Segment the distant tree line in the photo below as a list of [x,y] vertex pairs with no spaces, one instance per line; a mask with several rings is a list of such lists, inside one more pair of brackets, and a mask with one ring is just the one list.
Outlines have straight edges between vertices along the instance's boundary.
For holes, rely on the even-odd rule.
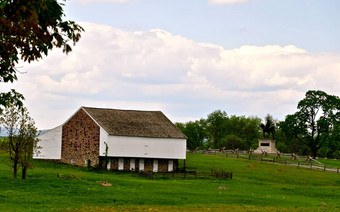
[[258,142],[257,140],[261,135],[260,126],[261,122],[260,118],[256,117],[234,116],[236,115],[228,116],[225,111],[217,110],[209,114],[206,119],[203,118],[197,121],[190,121],[186,123],[176,123],[176,126],[188,137],[187,142],[187,148],[192,150],[197,148],[202,149],[209,148],[209,147],[218,149],[224,147],[228,149],[233,149],[237,148],[244,149],[248,149],[251,147],[255,148]]
[[188,137],[187,142],[187,148],[191,150],[198,149],[206,149],[210,148],[219,149],[224,147],[227,149],[235,149],[237,148],[247,150],[252,148],[254,149],[258,147],[258,138],[275,138],[276,140],[276,148],[281,152],[287,152],[296,153],[299,155],[307,155],[331,158],[340,158],[340,101],[339,97],[328,94],[322,91],[315,91],[311,90],[306,93],[305,98],[300,101],[297,107],[298,111],[295,114],[287,115],[284,121],[275,120],[269,113],[263,120],[255,116],[248,117],[242,116],[228,115],[226,111],[216,110],[211,113],[206,117],[199,120],[182,123],[176,123],[176,126]]

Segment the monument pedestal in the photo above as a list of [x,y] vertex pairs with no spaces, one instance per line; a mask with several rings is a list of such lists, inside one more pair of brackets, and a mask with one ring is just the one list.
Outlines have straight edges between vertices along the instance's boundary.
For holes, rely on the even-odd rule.
[[276,153],[277,150],[275,146],[276,142],[276,140],[270,139],[259,139],[259,147],[253,152],[259,154],[261,154],[263,150],[264,151],[268,153]]

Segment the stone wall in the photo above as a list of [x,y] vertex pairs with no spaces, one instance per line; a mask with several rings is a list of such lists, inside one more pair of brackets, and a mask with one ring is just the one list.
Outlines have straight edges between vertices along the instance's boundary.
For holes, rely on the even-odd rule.
[[168,160],[164,159],[159,159],[158,162],[158,171],[161,172],[167,172],[168,170]]
[[91,159],[91,164],[92,166],[99,163],[99,148],[100,128],[87,114],[84,110],[80,109],[74,116],[63,125],[62,132],[62,140],[61,161],[65,163],[77,165],[82,166],[87,166],[86,160]]

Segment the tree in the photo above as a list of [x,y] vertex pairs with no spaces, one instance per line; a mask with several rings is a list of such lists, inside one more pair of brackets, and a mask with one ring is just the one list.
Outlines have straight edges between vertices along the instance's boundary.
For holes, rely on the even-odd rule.
[[207,123],[207,132],[209,136],[211,142],[213,146],[213,148],[218,148],[219,146],[219,142],[226,136],[227,130],[228,129],[226,123],[228,119],[227,113],[225,111],[217,110],[209,114],[206,121]]
[[340,123],[340,100],[338,96],[329,95],[322,91],[309,90],[306,94],[304,99],[299,102],[297,107],[298,111],[292,115],[287,115],[285,121],[281,122],[279,126],[286,135],[293,136],[302,143],[307,146],[310,150],[311,156],[315,158],[319,149],[324,145],[327,140],[332,140],[332,138],[339,138],[339,132],[338,127]]
[[[0,4],[0,81],[5,83],[17,80],[17,72],[16,65],[21,58],[24,61],[31,62],[40,59],[44,55],[48,56],[48,52],[54,48],[62,48],[64,53],[69,53],[72,49],[68,42],[75,43],[79,41],[81,32],[85,30],[73,21],[67,21],[63,20],[64,13],[62,7],[64,5],[56,0],[32,0],[28,1],[10,0],[2,0]],[[7,107],[14,102],[18,106],[22,106],[23,96],[13,91],[5,93],[0,93],[0,114],[4,108]]]
[[31,167],[31,162],[33,154],[33,150],[37,148],[38,139],[37,138],[37,129],[34,125],[34,120],[30,117],[28,112],[25,107],[20,108],[14,105],[10,105],[10,106],[6,108],[4,112],[0,118],[0,123],[5,127],[8,132],[8,140],[6,144],[6,149],[9,154],[10,161],[13,167],[13,174],[14,178],[17,178],[17,172],[19,164],[22,168],[22,179],[26,179],[26,173],[28,168]]
[[202,148],[204,145],[204,143],[207,138],[205,127],[205,120],[203,119],[195,121],[190,121],[184,124],[182,123],[176,123],[175,125],[188,137],[187,142],[187,148],[193,150],[197,148]]

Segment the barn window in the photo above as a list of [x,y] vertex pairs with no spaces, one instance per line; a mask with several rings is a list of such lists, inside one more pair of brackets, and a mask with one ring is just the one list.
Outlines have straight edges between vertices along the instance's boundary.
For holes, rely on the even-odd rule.
[[71,159],[71,164],[75,164],[76,163],[76,159]]
[[268,143],[261,143],[261,146],[270,146],[270,144]]

